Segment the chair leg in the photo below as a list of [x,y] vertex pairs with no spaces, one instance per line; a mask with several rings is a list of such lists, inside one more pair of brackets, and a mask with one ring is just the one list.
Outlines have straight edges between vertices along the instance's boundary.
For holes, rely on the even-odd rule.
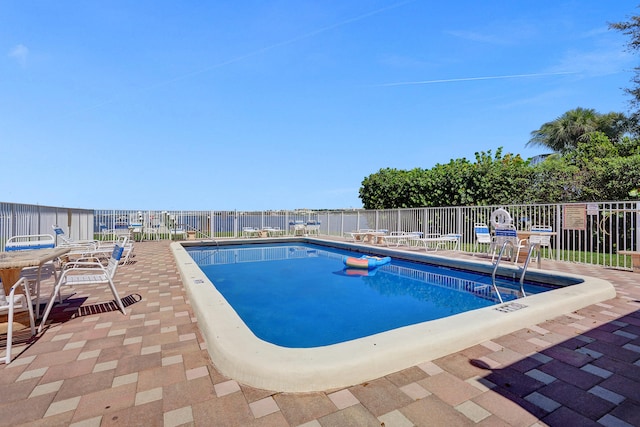
[[126,315],[126,311],[117,291],[115,286],[112,280],[109,280],[109,285],[110,287],[117,304],[122,314]]
[[[15,298],[16,300],[15,290],[18,286],[17,284],[12,288],[8,297],[9,299],[9,306],[7,324],[7,337],[6,354],[3,360],[5,364],[9,364],[11,361],[13,334],[13,329],[15,310]],[[31,336],[35,335],[35,321],[34,314],[30,292],[30,288],[31,282],[24,279],[20,279],[25,293],[19,298],[24,300],[20,303],[26,305],[28,310],[29,316]]]
[[56,283],[53,290],[44,312],[43,315],[41,322],[38,328],[38,333],[40,333],[41,332],[43,327],[46,323],[46,321],[53,305],[55,303],[55,299],[56,295],[60,295],[60,289],[61,285],[60,283]]
[[[30,284],[28,281],[24,286],[24,294],[25,298],[28,309],[30,321],[30,329],[32,337],[36,333],[35,326],[35,320],[33,304],[31,296],[30,288]],[[39,282],[38,285],[39,287]]]
[[[8,365],[11,361],[11,350],[12,344],[13,326],[13,322],[14,310],[13,303],[10,303],[9,308],[8,314],[7,335],[6,354],[4,359],[4,363]],[[13,295],[10,296],[13,298]]]

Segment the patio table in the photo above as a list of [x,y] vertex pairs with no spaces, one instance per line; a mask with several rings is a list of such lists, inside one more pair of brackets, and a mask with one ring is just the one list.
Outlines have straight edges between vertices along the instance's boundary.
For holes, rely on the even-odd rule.
[[70,248],[66,247],[53,248],[4,252],[0,253],[0,277],[4,289],[5,295],[9,295],[10,289],[18,280],[23,269],[27,267],[38,267],[38,272],[36,290],[35,295],[36,313],[39,314],[39,303],[40,283],[41,269],[44,264],[57,258],[69,252]]
[[517,235],[518,239],[529,239],[532,235],[535,236],[557,236],[557,232],[549,231],[539,231],[521,230],[517,230]]
[[371,243],[378,244],[384,243],[383,242],[383,238],[386,234],[386,232],[382,231],[372,231],[374,232],[369,232],[365,233],[365,237],[362,241],[367,241]]

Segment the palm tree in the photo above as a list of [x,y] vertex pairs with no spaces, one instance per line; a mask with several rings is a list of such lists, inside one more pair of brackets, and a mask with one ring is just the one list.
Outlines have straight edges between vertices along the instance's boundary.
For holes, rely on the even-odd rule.
[[613,142],[617,142],[625,132],[628,119],[621,113],[600,114],[593,109],[586,109],[579,107],[566,113],[550,122],[545,123],[537,130],[531,132],[531,138],[525,146],[542,146],[550,148],[554,152],[565,153],[576,148],[578,142],[588,141],[589,135],[598,131],[603,132]]

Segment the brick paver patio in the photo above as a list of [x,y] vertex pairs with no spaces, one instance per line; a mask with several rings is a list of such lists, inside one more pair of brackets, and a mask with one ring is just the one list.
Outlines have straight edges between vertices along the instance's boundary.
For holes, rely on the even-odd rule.
[[[543,426],[640,426],[640,274],[575,264],[545,262],[545,268],[605,278],[615,285],[618,297],[583,309],[382,378],[343,389],[314,393],[280,393],[248,387],[220,374],[210,360],[169,249],[169,242],[137,242],[134,262],[120,268],[115,281],[128,309],[126,317],[116,310],[108,288],[66,290],[64,304],[53,307],[50,325],[35,339],[16,345],[12,364],[0,366],[0,426],[182,426],[387,426]],[[52,281],[48,278],[43,294],[48,295]]]

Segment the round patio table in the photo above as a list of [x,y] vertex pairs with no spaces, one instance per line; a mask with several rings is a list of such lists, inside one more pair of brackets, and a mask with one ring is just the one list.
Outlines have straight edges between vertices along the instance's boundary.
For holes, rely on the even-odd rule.
[[[71,248],[62,247],[54,248],[27,250],[4,252],[0,252],[0,278],[6,295],[8,295],[12,286],[19,280],[22,269],[28,267],[41,267],[46,263],[55,259],[68,252]],[[36,292],[36,300],[39,300],[39,282]]]

